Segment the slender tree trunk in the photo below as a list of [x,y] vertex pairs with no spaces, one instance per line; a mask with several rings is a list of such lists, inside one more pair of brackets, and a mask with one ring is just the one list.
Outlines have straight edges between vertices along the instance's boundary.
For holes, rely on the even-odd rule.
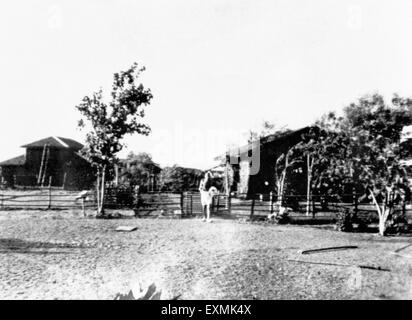
[[280,207],[283,199],[282,198],[282,175],[278,178],[277,187],[277,203],[278,207]]
[[279,179],[278,180],[278,194],[277,203],[278,211],[279,213],[283,205],[284,187],[285,182],[286,178],[286,174],[287,168],[285,168],[282,173]]
[[[385,236],[386,235],[386,231],[387,225],[386,223],[389,216],[391,212],[391,207],[388,206],[386,202],[388,200],[386,199],[385,200],[385,202],[381,211],[381,218],[379,221],[379,233],[381,236]],[[387,194],[385,198],[389,196]]]
[[306,216],[309,216],[310,212],[311,194],[311,180],[312,170],[310,158],[310,156],[308,153],[307,158],[307,197],[306,212]]
[[100,171],[101,170],[97,169],[96,184],[96,194],[97,210],[97,214],[99,214],[100,210]]
[[226,189],[225,191],[227,196],[231,195],[230,194],[229,177],[229,163],[230,162],[226,161],[225,170],[225,189]]
[[287,171],[289,164],[289,150],[287,154],[286,152],[285,161],[285,167],[279,177],[277,177],[277,188],[278,194],[277,205],[279,212],[278,210],[279,213],[283,205],[283,203],[284,187],[286,179]]
[[103,216],[104,214],[104,208],[105,190],[105,180],[106,166],[103,166],[102,172],[101,175],[101,187],[100,198],[100,202],[99,215]]
[[114,165],[115,173],[115,186],[118,187],[119,183],[119,168],[118,164],[116,164]]
[[384,236],[386,235],[386,223],[391,211],[391,208],[387,206],[388,195],[386,193],[385,196],[385,202],[382,206],[382,209],[379,205],[372,191],[373,190],[369,190],[376,208],[379,216],[379,235]]
[[386,227],[386,221],[382,218],[380,218],[379,221],[379,235],[383,236],[385,235]]

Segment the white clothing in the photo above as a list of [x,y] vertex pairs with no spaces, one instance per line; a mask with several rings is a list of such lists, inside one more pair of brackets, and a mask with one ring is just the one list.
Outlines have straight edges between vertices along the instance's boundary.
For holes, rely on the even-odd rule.
[[202,206],[210,205],[212,204],[212,200],[213,196],[209,191],[201,190],[203,191],[200,191],[201,198],[201,202]]

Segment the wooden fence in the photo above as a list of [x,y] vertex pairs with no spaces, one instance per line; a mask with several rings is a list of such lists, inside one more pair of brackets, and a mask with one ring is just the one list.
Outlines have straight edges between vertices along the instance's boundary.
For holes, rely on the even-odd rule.
[[[338,202],[335,197],[317,196],[312,197],[313,201],[310,204],[310,215],[306,214],[307,207],[306,196],[292,195],[283,197],[290,208],[290,217],[294,220],[299,220],[303,221],[312,220],[324,220],[328,221],[335,220],[337,213],[345,209],[350,210],[360,218],[365,219],[370,221],[377,220],[377,214],[374,205],[369,203],[358,203],[357,198],[352,195],[345,196],[340,198],[355,199],[351,202]],[[279,209],[276,204],[276,198],[273,194],[263,195],[260,194],[250,199],[239,197],[232,197],[225,195],[219,195],[214,197],[211,209],[212,214],[216,216],[245,218],[256,219],[264,219],[271,213],[276,213]],[[139,204],[138,209],[141,215],[146,215],[155,214],[159,212],[170,213],[178,212],[184,216],[198,216],[202,214],[202,210],[199,192],[186,192],[182,193],[152,193],[139,195]],[[404,214],[412,220],[412,204],[403,203],[396,208]]]
[[[154,192],[140,194],[130,189],[119,190],[109,188],[106,193],[105,207],[109,209],[127,209],[134,210],[137,216],[158,216],[159,214],[191,217],[202,215],[202,210],[199,192],[165,193]],[[96,209],[96,199],[94,191],[90,191],[84,199],[78,199],[79,191],[67,191],[51,187],[32,190],[0,190],[0,210],[15,209]],[[344,195],[339,198],[347,200],[339,203],[334,197],[320,195],[311,197],[313,200],[310,205],[310,215],[306,216],[307,203],[304,195],[289,195],[284,197],[286,205],[291,208],[290,217],[295,220],[335,220],[337,212],[347,209],[353,211],[359,218],[377,219],[376,208],[370,203],[359,203],[353,195]],[[215,196],[211,208],[212,215],[226,217],[235,217],[257,219],[262,219],[271,213],[277,212],[276,197],[272,194],[258,194],[251,198],[246,198],[241,196],[235,197],[224,195]],[[403,202],[397,209],[403,213],[412,220],[412,204]]]
[[65,191],[60,188],[46,187],[47,188],[42,188],[23,190],[14,189],[8,190],[0,190],[0,210],[15,209],[84,209],[96,208],[96,204],[94,192],[90,192],[87,196],[82,199],[78,199],[79,191]]

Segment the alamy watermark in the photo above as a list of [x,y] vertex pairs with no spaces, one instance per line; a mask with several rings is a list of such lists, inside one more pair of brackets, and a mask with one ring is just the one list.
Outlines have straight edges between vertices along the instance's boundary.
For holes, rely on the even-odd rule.
[[239,134],[235,131],[222,127],[218,129],[212,129],[204,131],[195,129],[189,129],[181,123],[177,122],[171,130],[161,129],[157,130],[155,136],[153,136],[152,151],[158,158],[167,157],[177,163],[191,162],[195,156],[198,159],[210,159],[216,157],[229,162],[232,165],[236,165],[242,162],[249,163],[250,169],[249,174],[254,175],[258,174],[260,167],[260,139],[251,143],[239,143],[240,147],[229,145],[224,146],[224,140],[236,140]]
[[61,28],[63,24],[62,11],[60,6],[58,5],[53,5],[48,8],[47,17],[47,24],[48,28],[52,30],[56,30],[61,29]]
[[347,26],[349,29],[356,30],[361,30],[363,26],[363,14],[362,7],[357,5],[353,5],[348,7],[347,12]]

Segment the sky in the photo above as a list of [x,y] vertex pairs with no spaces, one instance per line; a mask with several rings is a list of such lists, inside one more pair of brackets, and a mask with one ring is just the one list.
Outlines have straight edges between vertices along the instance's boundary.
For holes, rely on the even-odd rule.
[[129,152],[148,152],[163,166],[175,164],[206,169],[214,165],[213,158],[224,152],[227,146],[245,142],[248,129],[257,129],[264,119],[293,130],[309,125],[327,111],[338,110],[363,95],[378,92],[389,98],[395,92],[405,96],[412,96],[412,43],[409,38],[412,28],[412,1],[406,0],[298,0],[162,0],[140,1],[113,0],[59,1],[6,1],[0,3],[0,161],[22,154],[21,145],[49,136],[69,137],[84,143],[85,132],[77,130],[78,111],[74,108],[83,97],[99,89],[109,90],[113,73],[126,69],[135,61],[147,68],[139,80],[152,91],[154,97],[144,120],[153,129],[149,137],[134,135],[125,139],[128,147],[119,155],[124,156]]

